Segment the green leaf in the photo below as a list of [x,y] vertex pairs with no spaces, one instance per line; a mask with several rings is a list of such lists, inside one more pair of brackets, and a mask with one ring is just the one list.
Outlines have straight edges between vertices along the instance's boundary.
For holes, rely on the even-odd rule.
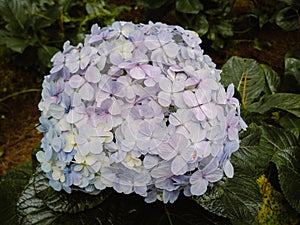
[[204,35],[208,32],[209,28],[209,24],[205,16],[206,15],[200,14],[199,14],[195,17],[195,21],[194,24],[191,28],[196,31],[199,35],[199,36],[203,36]]
[[262,64],[261,63],[261,67],[263,70],[266,81],[266,85],[264,91],[267,94],[275,94],[277,91],[280,84],[280,79],[278,75],[273,69],[266,65]]
[[81,212],[93,208],[101,203],[109,196],[110,192],[108,189],[100,194],[95,196],[74,191],[72,194],[68,194],[65,192],[58,192],[53,189],[49,186],[49,181],[41,170],[42,169],[38,168],[32,179],[29,182],[22,194],[17,203],[17,208],[18,212],[19,220],[21,224],[30,224],[41,223],[50,224],[61,217],[65,213],[71,214]]
[[9,171],[6,175],[1,178],[0,183],[0,212],[1,224],[10,225],[17,224],[16,211],[16,205],[18,198],[22,192],[23,189],[26,185],[32,174],[32,165],[31,161],[29,161],[20,165]]
[[13,31],[14,33],[21,32],[27,29],[26,24],[30,18],[30,16],[28,12],[30,8],[30,4],[31,5],[29,0],[21,0],[23,1],[15,0],[1,0],[0,3],[0,14],[3,19],[4,20],[8,23],[9,31]]
[[196,14],[198,14],[200,10],[203,10],[203,5],[201,4],[199,0],[177,0],[176,3],[176,10],[183,13]]
[[136,0],[136,3],[138,6],[152,9],[157,9],[164,6],[165,4],[169,4],[171,2],[168,0]]
[[196,202],[209,211],[229,218],[233,224],[253,224],[255,221],[255,216],[257,215],[259,208],[262,203],[261,195],[260,195],[258,187],[253,177],[247,175],[241,174],[236,174],[232,179],[228,179],[223,182],[219,182],[215,184],[213,188],[202,196],[193,198]]
[[263,172],[268,166],[271,159],[273,155],[273,149],[269,149],[262,145],[260,145],[260,140],[262,136],[263,131],[263,127],[249,127],[247,131],[240,133],[240,146],[239,150],[234,153],[231,157],[231,161],[234,165],[235,170],[239,173],[247,174],[250,176],[257,176]]
[[283,29],[287,31],[293,31],[299,29],[299,15],[296,9],[292,7],[288,7],[281,9],[277,14],[275,20],[276,24]]
[[[4,38],[10,38],[11,36],[10,32],[6,31],[7,30],[0,29],[0,36],[1,40]],[[3,44],[2,42],[1,44]]]
[[260,105],[255,108],[251,109],[254,112],[265,113],[269,111],[270,110],[276,110],[280,109],[281,110],[286,111],[300,118],[300,94],[286,93],[278,93],[264,97],[260,103]]
[[296,138],[299,138],[300,130],[300,118],[297,117],[292,115],[293,114],[285,114],[279,119],[279,123],[284,129],[289,131],[294,134]]
[[221,81],[226,87],[232,82],[235,86],[235,87],[242,97],[242,104],[245,108],[255,102],[259,100],[262,95],[265,88],[265,80],[264,71],[260,65],[255,60],[242,58],[237,56],[233,56],[223,65],[222,70],[222,74]]
[[279,182],[284,195],[287,200],[294,209],[300,214],[300,200],[299,202],[300,196],[300,163],[299,165],[300,157],[300,147],[298,146],[296,147],[292,147],[286,148],[280,151],[277,151],[272,160],[276,165],[278,170],[279,178]]
[[288,87],[290,92],[296,93],[300,94],[300,50],[296,51],[292,51],[288,52],[285,56],[285,82]]
[[46,67],[50,68],[52,64],[51,64],[50,60],[53,56],[53,55],[60,50],[55,47],[49,46],[44,45],[39,48],[38,49],[38,56],[42,65],[42,66],[46,66]]
[[262,130],[262,136],[260,140],[260,144],[259,145],[263,147],[268,151],[273,151],[274,153],[278,151],[280,151],[292,146],[297,146],[298,142],[297,138],[291,133],[279,128],[269,126],[265,126]]
[[231,11],[232,7],[232,2],[234,1],[228,0],[221,0],[223,1],[217,0],[210,0],[209,4],[204,4],[205,9],[205,13],[213,17],[217,18],[217,17],[221,20],[223,20],[226,15]]
[[19,53],[23,53],[23,52],[29,45],[29,43],[25,40],[21,38],[11,37],[9,38],[4,38],[0,41],[2,41],[2,44],[4,44],[9,48],[14,51]]
[[217,22],[211,25],[215,27],[216,33],[217,33],[221,36],[226,38],[230,37],[234,35],[233,30],[233,28],[232,21],[227,19],[222,20],[216,21]]
[[60,5],[58,4],[54,4],[56,5],[48,5],[48,7],[44,10],[42,10],[38,8],[34,11],[31,13],[33,13],[34,21],[34,28],[37,30],[48,27],[55,24],[56,21],[59,20],[60,14],[60,10],[59,12]]

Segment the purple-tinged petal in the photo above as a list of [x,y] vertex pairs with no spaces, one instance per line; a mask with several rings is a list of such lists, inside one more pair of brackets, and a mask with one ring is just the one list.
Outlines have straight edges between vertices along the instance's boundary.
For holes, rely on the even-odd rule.
[[198,196],[202,195],[207,191],[208,181],[204,179],[199,179],[197,183],[191,186],[191,187],[190,191],[192,195],[194,195]]
[[96,66],[91,66],[86,70],[85,77],[87,81],[93,83],[97,83],[99,82],[101,78],[101,74],[99,70]]
[[79,75],[75,74],[77,75],[74,75],[71,77],[69,81],[70,87],[74,88],[78,88],[82,86],[85,82],[84,78]]
[[133,68],[129,71],[131,72],[129,73],[131,77],[138,80],[140,79],[144,79],[145,77],[145,72],[139,67],[137,66]]
[[179,156],[176,156],[172,162],[171,167],[171,171],[172,171],[174,175],[182,175],[186,173],[188,169],[188,167],[185,160],[181,157],[183,156],[177,155]]
[[169,43],[164,46],[163,47],[164,50],[167,55],[172,58],[176,57],[178,55],[178,51],[179,51],[178,45],[177,45],[174,43]]
[[197,100],[195,95],[192,91],[188,90],[184,92],[183,95],[183,99],[187,105],[188,106],[193,107],[198,105]]
[[218,168],[212,172],[208,173],[205,173],[204,175],[206,180],[213,183],[214,182],[216,182],[222,179],[223,175],[223,171],[220,169]]
[[85,100],[89,101],[93,99],[94,97],[94,88],[88,83],[86,83],[80,88],[79,93],[82,99]]
[[202,121],[204,121],[206,117],[201,108],[200,107],[196,107],[192,109],[193,112],[197,120]]
[[229,160],[226,160],[224,163],[223,167],[225,174],[228,178],[233,178],[234,173],[234,169],[233,166]]
[[146,169],[150,169],[157,165],[158,165],[159,161],[159,157],[151,155],[148,154],[148,156],[147,154],[143,160],[143,164]]
[[164,143],[160,145],[157,151],[158,151],[159,156],[163,159],[168,161],[169,160],[170,160],[176,156],[177,154],[178,153],[174,150],[175,149],[171,147],[170,144]]
[[76,112],[74,111],[76,110],[71,110],[67,115],[66,119],[67,121],[68,122],[72,124],[74,124],[78,122],[83,119],[84,115],[83,114],[79,114]]
[[169,107],[171,103],[171,101],[170,94],[165,92],[159,92],[158,97],[158,103],[163,106],[165,107]]
[[210,102],[210,103],[205,104],[201,106],[201,108],[206,116],[210,119],[213,119],[217,116],[217,112],[216,107],[214,103]]

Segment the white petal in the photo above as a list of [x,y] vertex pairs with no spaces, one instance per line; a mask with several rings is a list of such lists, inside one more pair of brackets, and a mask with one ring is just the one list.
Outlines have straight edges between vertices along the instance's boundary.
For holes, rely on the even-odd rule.
[[94,66],[91,66],[86,70],[85,77],[88,82],[94,83],[98,83],[99,82],[101,78],[101,74],[98,68]]
[[79,93],[82,99],[85,100],[89,101],[93,99],[94,95],[94,88],[88,83],[86,83],[80,88]]
[[160,93],[159,91],[158,98],[158,103],[163,106],[165,107],[169,107],[171,103],[171,99],[170,96],[171,98],[170,94],[162,91]]
[[198,105],[197,100],[195,95],[192,91],[188,90],[184,92],[183,95],[183,99],[185,103],[186,104],[191,107],[197,106]]
[[226,160],[223,167],[225,174],[228,178],[232,178],[234,174],[234,169],[230,161],[228,160]]
[[74,75],[70,78],[69,83],[72,88],[78,88],[85,82],[84,78],[83,78],[79,75],[75,74],[77,75]]

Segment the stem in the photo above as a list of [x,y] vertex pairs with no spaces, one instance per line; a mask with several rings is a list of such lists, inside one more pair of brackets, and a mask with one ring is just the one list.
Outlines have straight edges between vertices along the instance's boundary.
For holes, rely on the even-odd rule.
[[249,71],[247,70],[246,69],[244,80],[243,86],[242,97],[242,104],[245,109],[246,107],[246,83],[248,76]]
[[167,217],[169,221],[169,224],[172,225],[173,225],[173,223],[171,219],[170,214],[165,204],[164,206]]
[[15,92],[0,99],[0,103],[8,99],[16,96],[21,94],[33,92],[39,92],[42,90],[38,89],[25,89],[27,90],[18,91],[20,92]]

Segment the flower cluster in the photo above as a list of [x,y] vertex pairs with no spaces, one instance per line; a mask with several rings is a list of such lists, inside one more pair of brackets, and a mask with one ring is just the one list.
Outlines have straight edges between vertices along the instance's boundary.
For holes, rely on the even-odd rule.
[[57,191],[64,190],[69,193],[73,190],[81,190],[95,195],[107,187],[112,187],[116,192],[128,194],[133,192],[145,197],[145,202],[152,202],[158,199],[164,202],[174,202],[181,191],[187,196],[205,194],[208,185],[221,179],[224,173],[228,177],[233,177],[233,167],[230,161],[230,155],[239,148],[238,130],[247,128],[239,113],[239,101],[233,97],[234,88],[231,84],[226,91],[220,82],[220,71],[200,47],[201,40],[196,33],[177,26],[172,26],[161,23],[135,24],[128,22],[115,22],[111,26],[101,28],[96,24],[91,27],[91,34],[85,36],[84,44],[73,46],[68,41],[63,45],[63,50],[52,57],[53,66],[49,75],[45,77],[43,84],[42,98],[39,104],[41,112],[39,131],[44,133],[41,145],[42,151],[37,152],[37,158],[51,185]]

